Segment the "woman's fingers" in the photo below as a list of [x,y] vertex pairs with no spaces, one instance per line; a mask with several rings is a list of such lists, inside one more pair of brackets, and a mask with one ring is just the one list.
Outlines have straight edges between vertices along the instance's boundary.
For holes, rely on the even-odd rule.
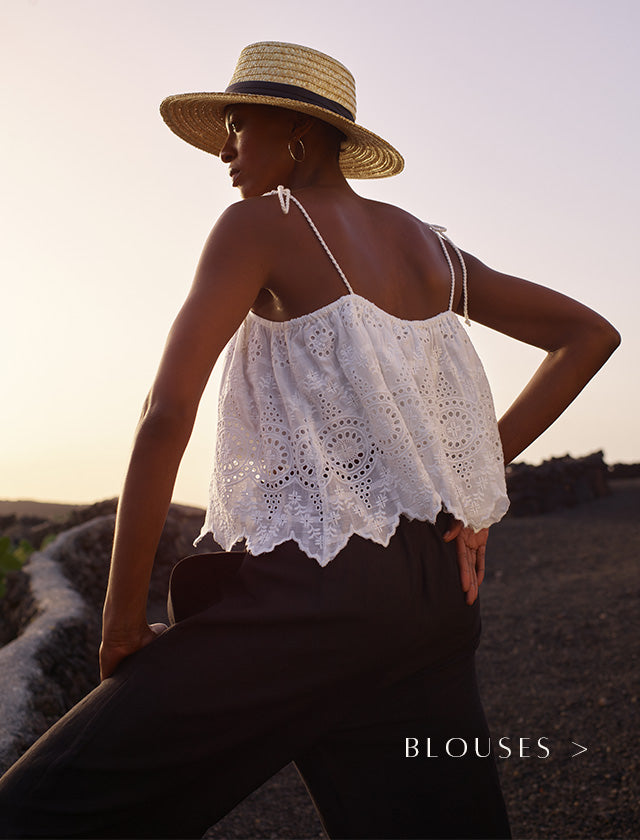
[[467,593],[467,603],[472,604],[477,597],[478,591],[478,583],[476,574],[474,553],[469,547],[464,539],[464,535],[459,535],[456,540],[457,555],[461,584],[463,591]]
[[452,523],[448,530],[443,534],[443,539],[446,543],[456,539],[457,558],[462,589],[467,595],[466,601],[469,605],[473,604],[478,596],[479,587],[484,578],[485,570],[485,558],[486,544],[488,537],[488,528],[475,532],[469,527],[464,526],[460,520],[452,519]]
[[463,528],[463,523],[459,520],[453,518],[451,526],[448,529],[443,535],[443,540],[446,542],[450,542],[457,538]]
[[471,578],[466,545],[461,537],[458,537],[456,541],[456,545],[458,564],[462,588],[464,592],[468,592],[471,586]]
[[485,568],[485,559],[486,545],[483,545],[479,547],[476,553],[476,572],[478,588],[482,582],[484,578]]
[[467,560],[471,584],[467,592],[467,603],[470,605],[474,603],[478,596],[478,581],[476,573],[475,556],[474,551],[467,546]]

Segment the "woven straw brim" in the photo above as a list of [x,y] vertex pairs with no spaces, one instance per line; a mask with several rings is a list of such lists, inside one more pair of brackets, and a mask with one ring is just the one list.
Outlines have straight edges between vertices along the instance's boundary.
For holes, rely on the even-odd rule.
[[339,161],[341,170],[346,178],[356,179],[388,177],[400,173],[404,166],[404,160],[398,151],[386,141],[370,131],[348,120],[321,107],[289,99],[249,94],[207,93],[190,93],[169,96],[161,103],[160,110],[164,121],[173,132],[187,142],[207,152],[218,156],[227,138],[227,132],[224,120],[224,112],[227,105],[244,103],[272,105],[311,115],[339,128],[347,138],[342,144]]

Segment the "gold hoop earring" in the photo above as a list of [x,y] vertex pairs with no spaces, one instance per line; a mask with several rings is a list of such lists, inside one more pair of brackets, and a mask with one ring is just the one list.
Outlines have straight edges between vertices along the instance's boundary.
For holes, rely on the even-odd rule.
[[302,154],[299,158],[295,156],[292,150],[291,145],[291,139],[288,143],[288,150],[291,157],[295,162],[301,163],[305,160],[306,152],[304,145],[301,139],[297,138],[294,142],[299,143],[302,150]]

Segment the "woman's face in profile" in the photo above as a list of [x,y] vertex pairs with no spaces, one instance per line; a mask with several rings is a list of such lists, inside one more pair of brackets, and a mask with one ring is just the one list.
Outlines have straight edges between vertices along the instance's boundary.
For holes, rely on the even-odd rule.
[[225,123],[227,130],[227,139],[220,152],[220,159],[228,166],[233,186],[238,188],[243,198],[259,196],[281,184],[286,185],[295,164],[288,151],[288,144],[291,139],[296,117],[295,112],[268,105],[241,104],[228,106],[225,113]]

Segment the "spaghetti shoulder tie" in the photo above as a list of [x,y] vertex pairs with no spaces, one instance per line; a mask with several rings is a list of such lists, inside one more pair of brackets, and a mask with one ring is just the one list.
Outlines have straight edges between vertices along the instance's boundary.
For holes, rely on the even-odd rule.
[[305,209],[296,197],[292,195],[290,189],[281,185],[275,190],[265,193],[265,195],[278,195],[281,208],[284,214],[288,214],[290,207],[290,201],[293,201],[298,207],[314,233],[333,264],[344,283],[349,293],[354,294],[353,290],[343,271],[312,220]]
[[453,264],[450,256],[445,244],[447,241],[457,256],[461,267],[462,273],[463,311],[464,321],[467,326],[471,325],[468,312],[468,300],[467,271],[465,262],[461,252],[455,244],[446,234],[446,228],[442,226],[433,224],[428,224],[429,229],[436,234],[449,267],[452,283],[448,310],[453,310],[453,306],[455,289],[455,274]]

